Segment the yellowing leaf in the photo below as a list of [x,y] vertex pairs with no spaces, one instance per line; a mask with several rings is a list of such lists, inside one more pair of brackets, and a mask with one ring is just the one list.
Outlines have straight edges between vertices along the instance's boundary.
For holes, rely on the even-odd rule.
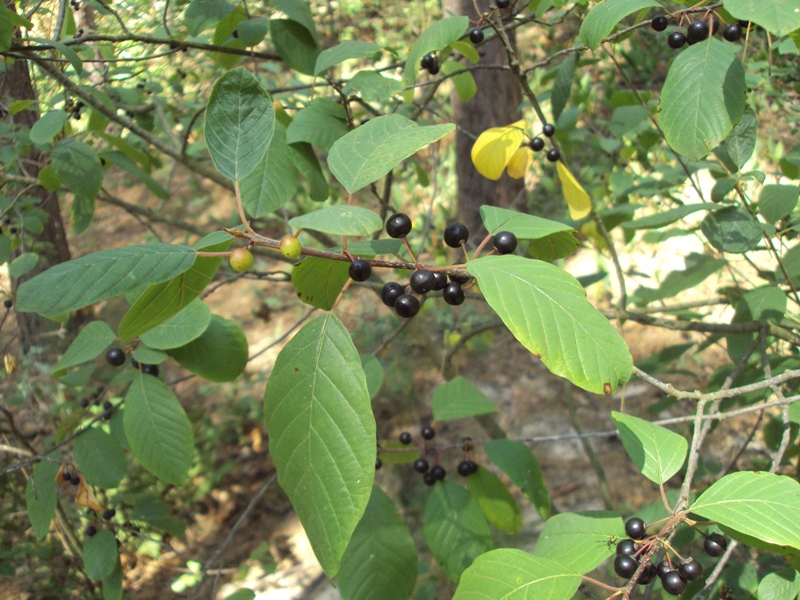
[[87,486],[83,477],[81,477],[75,500],[75,505],[86,507],[96,512],[99,512],[103,510],[97,501],[91,489]]
[[526,126],[524,119],[507,126],[488,129],[480,135],[473,146],[471,153],[472,161],[479,173],[491,180],[499,179],[504,169],[523,142],[524,137],[523,130]]
[[557,165],[558,174],[562,185],[563,192],[569,207],[571,218],[577,220],[586,216],[590,213],[591,207],[590,197],[563,163],[558,160]]
[[507,172],[509,176],[515,179],[522,179],[533,160],[533,154],[530,148],[526,146],[522,146],[513,154],[507,165]]

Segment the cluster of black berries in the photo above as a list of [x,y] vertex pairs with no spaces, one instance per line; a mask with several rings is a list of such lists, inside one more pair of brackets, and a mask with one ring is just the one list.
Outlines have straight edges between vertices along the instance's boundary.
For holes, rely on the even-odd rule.
[[[538,152],[544,149],[545,145],[545,141],[541,137],[537,136],[531,139],[528,145],[534,152]],[[555,125],[546,122],[542,129],[542,135],[548,138],[552,138],[555,133]],[[557,162],[560,158],[560,153],[558,149],[552,148],[546,153],[546,157],[549,162]]]
[[436,56],[432,53],[427,53],[429,54],[424,55],[420,63],[421,69],[426,70],[431,75],[435,75],[439,73],[440,69]]
[[76,0],[70,0],[70,5],[75,12],[76,10],[76,12],[80,10],[80,5],[78,1]]
[[[105,510],[102,514],[102,520],[108,521],[112,519],[116,514],[116,509],[110,508]],[[85,534],[87,537],[91,537],[95,535],[98,531],[97,526],[93,524],[89,524],[85,530]],[[95,511],[90,511],[90,515],[96,515]],[[119,546],[119,541],[117,541],[117,542]]]
[[[674,49],[678,49],[682,47],[686,44],[692,45],[706,39],[715,34],[720,30],[721,26],[718,20],[715,19],[711,21],[711,26],[704,20],[697,20],[692,22],[687,28],[686,33],[676,31],[670,34],[668,38],[668,45]],[[727,41],[732,42],[736,42],[741,38],[743,30],[749,27],[749,22],[741,22],[728,24],[722,31],[723,38]],[[669,21],[666,15],[658,15],[651,20],[651,27],[656,31],[660,32],[665,30],[668,26]]]
[[[437,481],[443,481],[446,476],[446,470],[439,463],[431,467],[428,460],[423,457],[419,457],[413,464],[413,469],[417,472],[423,475],[423,480],[426,485],[430,486],[434,485]],[[460,462],[457,467],[458,474],[464,477],[467,477],[478,471],[478,465],[474,461],[467,458],[466,454],[471,446],[469,438],[465,438],[463,445],[465,453],[465,459]],[[424,441],[431,441],[435,436],[435,430],[430,426],[426,426],[422,428],[420,435]],[[401,444],[408,445],[412,443],[412,435],[406,431],[400,434],[398,438]]]
[[[106,359],[109,364],[116,367],[121,366],[126,362],[126,356],[124,351],[118,348],[110,348],[106,354]],[[139,369],[142,373],[147,375],[158,376],[160,371],[158,365],[152,364],[141,364],[132,357],[131,362],[133,368]]]
[[10,226],[12,222],[10,217],[6,216],[3,220],[2,225],[0,228],[0,234],[4,233],[3,232],[4,228],[7,228],[8,233],[15,234],[18,232],[18,228],[15,226]]
[[[660,579],[664,590],[669,594],[678,595],[684,591],[688,582],[699,579],[703,572],[703,567],[697,560],[691,557],[682,559],[680,563],[673,562],[668,556],[657,565],[651,562],[644,567],[637,578],[636,583],[643,585],[650,584],[657,575]],[[647,536],[646,525],[641,518],[631,518],[625,524],[625,528],[628,539],[621,540],[617,545],[614,566],[616,574],[629,580],[639,568],[640,564],[637,556],[645,552],[652,544],[644,541]],[[704,547],[707,554],[713,557],[719,557],[724,553],[727,547],[727,543],[724,537],[715,532],[706,536]]]
[[61,474],[63,480],[68,482],[74,486],[78,486],[81,481],[81,477],[79,473],[71,471],[64,467]]

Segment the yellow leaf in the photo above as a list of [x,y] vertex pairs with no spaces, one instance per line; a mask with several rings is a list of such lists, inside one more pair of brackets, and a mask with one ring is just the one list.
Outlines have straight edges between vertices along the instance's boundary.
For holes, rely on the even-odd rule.
[[533,154],[530,148],[526,146],[522,146],[513,154],[507,165],[507,172],[509,176],[515,179],[522,179],[533,160]]
[[581,219],[589,214],[591,210],[591,204],[590,197],[563,163],[558,160],[557,165],[558,174],[562,185],[563,192],[569,207],[571,218],[575,220]]
[[476,169],[485,177],[492,180],[498,180],[509,161],[521,145],[524,139],[523,129],[527,127],[523,119],[510,125],[486,130],[479,136],[472,148],[471,157]]
[[85,480],[82,476],[81,479],[76,496],[75,504],[79,506],[87,507],[96,512],[101,512],[102,508],[97,501],[94,495],[85,482]]

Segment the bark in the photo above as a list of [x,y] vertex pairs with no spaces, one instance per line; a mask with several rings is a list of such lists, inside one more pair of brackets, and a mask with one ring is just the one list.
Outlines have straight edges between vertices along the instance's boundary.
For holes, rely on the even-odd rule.
[[[510,72],[494,70],[477,70],[472,72],[477,85],[477,94],[467,103],[461,102],[456,93],[452,93],[453,118],[458,127],[476,136],[488,128],[507,125],[520,119],[519,107],[521,100],[521,92],[517,81]],[[509,206],[523,188],[523,181],[511,179],[504,173],[499,181],[492,181],[479,174],[472,163],[470,153],[475,139],[458,130],[456,138],[457,164],[457,218],[468,227],[471,233],[470,242],[477,243],[486,234],[480,220],[479,209],[481,205]],[[502,43],[497,39],[479,45],[479,51],[486,54],[481,57],[481,64],[507,64],[507,59]],[[473,0],[443,0],[443,12],[445,16],[456,15],[468,15],[472,21],[477,21]],[[477,5],[484,12],[489,10],[489,0],[478,0]],[[513,30],[508,36],[512,44],[516,41]]]

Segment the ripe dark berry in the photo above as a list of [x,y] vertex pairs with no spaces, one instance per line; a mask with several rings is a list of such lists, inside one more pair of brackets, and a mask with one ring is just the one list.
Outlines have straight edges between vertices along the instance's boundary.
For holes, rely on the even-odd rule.
[[662,579],[663,590],[672,595],[679,595],[685,590],[687,583],[680,576],[677,571],[669,571]]
[[623,539],[617,544],[616,549],[616,554],[618,555],[622,554],[629,555],[633,555],[637,549],[636,545],[634,541],[630,539]]
[[76,473],[72,473],[69,479],[70,483],[74,486],[78,486],[81,482],[81,477],[80,475]]
[[439,64],[435,62],[432,67],[428,70],[429,74],[434,75],[438,74],[440,70]]
[[103,403],[103,407],[104,411],[108,411],[112,410],[113,406],[113,405],[110,401],[106,401]]
[[727,542],[723,536],[717,533],[712,533],[704,540],[704,550],[709,556],[718,557],[723,555],[727,548]]
[[701,577],[703,571],[703,567],[696,559],[689,557],[679,565],[678,571],[681,578],[686,581],[693,581]]
[[560,158],[560,153],[558,149],[554,148],[552,148],[547,152],[546,157],[549,162],[557,162]]
[[536,152],[540,151],[544,148],[545,144],[544,140],[539,137],[533,137],[530,142],[529,145],[532,150]]
[[88,525],[85,531],[85,536],[90,537],[94,536],[97,532],[97,528],[93,525]]
[[669,572],[674,570],[674,569],[670,562],[666,558],[656,565],[657,574],[660,579],[663,579],[665,575]]
[[402,295],[403,295],[405,290],[403,286],[395,282],[391,282],[384,285],[381,292],[381,298],[384,304],[389,307],[394,307],[397,299]]
[[449,277],[451,282],[457,283],[461,285],[468,283],[470,279],[470,275],[463,276],[455,274],[450,274]]
[[412,441],[412,437],[410,433],[408,432],[402,432],[399,436],[399,440],[401,444],[407,445],[411,443]]
[[458,248],[462,242],[466,242],[469,237],[469,232],[466,226],[460,223],[453,223],[446,228],[444,234],[444,241],[449,247]]
[[430,472],[436,480],[441,481],[445,479],[446,474],[446,470],[440,465],[435,465]]
[[8,299],[6,299],[3,304],[6,309],[10,309],[11,308],[13,304],[12,300]]
[[622,554],[615,556],[614,565],[614,569],[617,575],[626,579],[629,579],[636,571],[639,565],[638,561],[629,555]]
[[484,39],[484,34],[481,28],[475,28],[469,33],[469,38],[472,43],[476,45],[481,43]]
[[416,292],[422,294],[426,293],[432,290],[436,282],[434,274],[430,271],[422,269],[414,272],[410,278],[410,287]]
[[113,518],[116,514],[116,513],[115,509],[108,509],[103,512],[102,517],[105,520],[109,520]]
[[501,254],[509,254],[514,252],[518,244],[516,236],[510,232],[498,232],[493,239],[493,247]]
[[357,259],[352,261],[349,268],[349,274],[350,278],[357,282],[362,282],[367,280],[371,275],[371,265],[366,261],[361,259]]
[[126,357],[124,351],[118,348],[112,348],[107,351],[106,355],[106,359],[109,364],[113,366],[120,366],[125,363]]
[[552,137],[555,133],[555,127],[553,124],[547,123],[543,126],[542,132],[547,138]]
[[668,18],[664,15],[659,15],[654,17],[651,22],[651,26],[654,30],[659,32],[663,31],[667,28],[668,24]]
[[655,579],[657,572],[655,565],[652,563],[648,563],[637,578],[636,582],[641,585],[647,585]]
[[424,426],[421,431],[421,437],[425,440],[432,440],[435,436],[435,430],[430,426]]
[[421,473],[426,473],[429,469],[429,465],[428,461],[424,458],[419,458],[413,463],[413,467],[416,472]]
[[375,470],[379,470],[382,466],[382,462],[380,458],[376,458],[375,461]]
[[499,8],[507,8],[510,4],[510,0],[496,0],[496,6]]
[[683,33],[679,32],[674,32],[669,35],[668,40],[668,45],[673,49],[678,49],[682,47],[686,44],[686,37]]
[[687,29],[687,38],[689,42],[697,42],[705,40],[709,37],[709,29],[708,24],[704,21],[699,20],[691,23]]
[[386,231],[389,236],[393,238],[401,238],[407,235],[412,230],[412,223],[410,218],[406,214],[398,213],[389,218],[386,224]]
[[457,469],[458,474],[464,477],[467,477],[476,472],[478,468],[477,464],[473,461],[469,460],[464,460],[459,463]]
[[141,364],[141,372],[146,375],[150,375],[156,377],[159,375],[159,369],[158,365],[152,364]]
[[727,41],[732,42],[736,42],[741,38],[742,34],[742,27],[738,23],[734,23],[725,27],[723,31],[723,38]]
[[444,289],[448,282],[447,276],[443,273],[437,271],[433,273],[435,280],[433,288],[433,291],[438,291]]
[[396,299],[394,307],[396,314],[402,318],[412,318],[419,312],[420,306],[419,300],[415,297],[409,294],[403,294]]
[[429,70],[433,67],[436,62],[434,55],[429,53],[423,56],[421,60],[420,65],[422,69]]
[[423,480],[425,484],[429,486],[433,486],[436,482],[437,481],[436,477],[431,473],[433,472],[428,472],[423,475]]
[[641,518],[635,517],[626,521],[625,526],[626,533],[632,540],[640,540],[646,537],[646,526],[644,522]]
[[455,282],[451,282],[446,285],[443,291],[443,298],[447,304],[455,306],[461,305],[465,300],[465,295],[460,284]]

